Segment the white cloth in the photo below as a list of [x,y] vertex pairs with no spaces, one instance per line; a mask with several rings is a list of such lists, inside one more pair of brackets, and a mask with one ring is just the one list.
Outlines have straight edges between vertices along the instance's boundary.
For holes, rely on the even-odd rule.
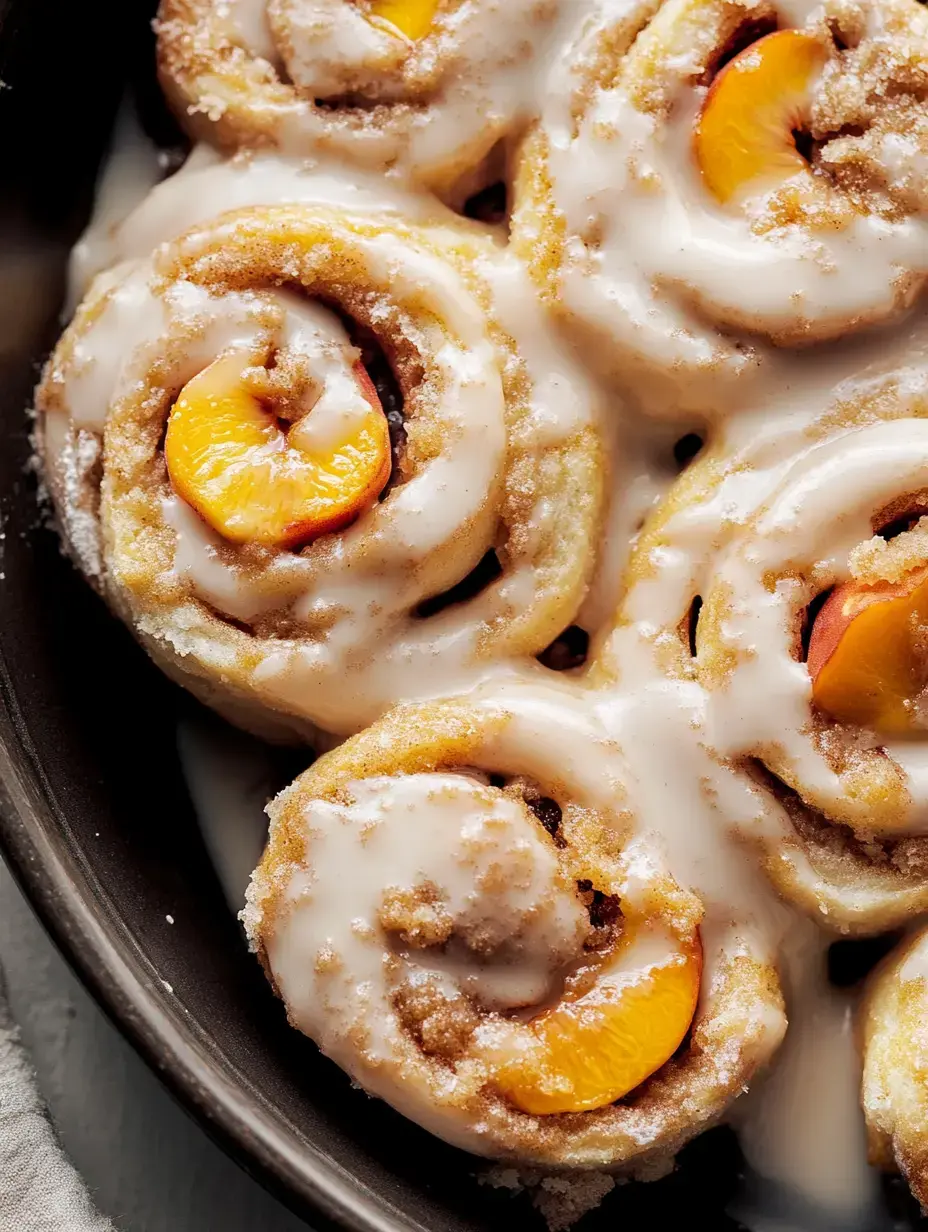
[[11,1019],[0,972],[0,1232],[114,1232],[112,1223],[96,1211],[86,1188],[61,1148],[36,1085],[34,1072],[21,1042],[18,1029]]

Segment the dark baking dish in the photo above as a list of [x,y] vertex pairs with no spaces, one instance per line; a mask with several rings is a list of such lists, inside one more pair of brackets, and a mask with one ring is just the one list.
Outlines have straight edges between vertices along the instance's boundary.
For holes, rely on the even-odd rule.
[[[0,192],[0,509],[3,537],[0,541],[0,835],[8,859],[46,925],[103,1005],[189,1110],[244,1166],[316,1225],[385,1232],[414,1228],[437,1232],[474,1232],[536,1222],[526,1201],[476,1184],[480,1162],[440,1143],[357,1089],[307,1041],[289,1029],[225,902],[199,833],[178,764],[174,735],[178,714],[192,705],[162,678],[61,557],[54,535],[41,525],[29,463],[27,407],[38,364],[57,334],[68,250],[88,215],[95,177],[120,99],[127,87],[154,135],[169,141],[173,133],[154,86],[148,0],[98,0],[84,7],[51,0],[0,0],[0,126],[6,150]],[[697,1215],[703,1227],[734,1229],[724,1210],[737,1183],[739,1156],[732,1136],[722,1129],[693,1144],[674,1176],[650,1186],[622,1186],[583,1227],[683,1227]]]

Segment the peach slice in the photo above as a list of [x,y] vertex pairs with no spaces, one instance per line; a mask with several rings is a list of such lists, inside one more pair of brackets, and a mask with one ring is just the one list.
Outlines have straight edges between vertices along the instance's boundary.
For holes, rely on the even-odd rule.
[[191,380],[180,393],[169,416],[164,452],[172,488],[218,533],[232,542],[291,548],[346,525],[374,503],[390,476],[391,456],[388,426],[378,395],[360,362],[353,368],[361,395],[370,410],[346,417],[335,438],[323,447],[295,447],[273,413],[247,386],[241,356],[221,356]]
[[613,972],[605,972],[592,990],[575,1000],[565,1000],[530,1023],[535,1045],[498,1075],[495,1082],[515,1106],[525,1112],[541,1116],[602,1108],[627,1094],[664,1065],[680,1045],[690,1027],[698,1000],[702,967],[702,949],[697,935],[690,942],[677,942],[656,961],[646,961],[648,951],[642,950],[643,963],[635,966],[636,943],[633,938],[624,948],[630,969],[621,963]]
[[439,5],[439,0],[373,0],[370,9],[370,15],[390,23],[411,41],[415,41],[423,37],[428,33]]
[[915,701],[928,683],[928,568],[915,571],[898,584],[865,585],[852,582],[836,587],[816,617],[810,639],[807,666],[813,682],[812,699],[818,708],[840,722],[866,726],[886,735],[910,735],[916,727]]
[[753,191],[769,190],[797,174],[809,171],[809,165],[797,149],[794,134],[808,119],[811,88],[827,57],[826,48],[817,37],[795,30],[783,30],[765,36],[733,58],[717,76],[709,90],[695,133],[695,155],[709,190],[722,205]]

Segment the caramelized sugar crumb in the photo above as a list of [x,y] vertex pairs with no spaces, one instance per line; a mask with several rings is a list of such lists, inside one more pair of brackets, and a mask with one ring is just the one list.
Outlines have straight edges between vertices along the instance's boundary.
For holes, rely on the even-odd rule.
[[841,229],[851,224],[859,212],[852,201],[832,191],[825,179],[812,179],[807,176],[789,181],[766,198],[763,210],[753,222],[752,227],[756,234],[765,234],[781,228],[800,227],[817,233]]
[[246,383],[251,392],[264,403],[269,411],[286,423],[292,423],[304,417],[321,392],[319,383],[312,371],[312,362],[308,356],[293,352],[280,352],[274,365],[270,367],[255,367],[246,370],[244,374]]
[[403,981],[394,993],[393,1003],[400,1020],[425,1053],[450,1063],[460,1059],[466,1053],[474,1031],[480,1023],[480,1015],[463,993],[445,987],[435,975],[418,973]]
[[855,0],[831,0],[819,25],[820,36],[830,44],[830,56],[810,98],[810,114],[801,131],[795,133],[796,143],[816,174],[796,176],[765,197],[752,224],[758,235],[788,227],[798,227],[813,233],[846,228],[861,214],[876,214],[892,222],[927,209],[928,201],[928,16],[888,5],[881,15],[883,30],[878,34],[868,33],[867,6]]
[[852,576],[857,580],[866,584],[875,584],[881,582],[897,583],[914,570],[924,567],[928,560],[928,515],[919,518],[913,527],[888,540],[878,535],[857,546],[850,554],[849,563]]
[[777,29],[777,22],[773,13],[764,16],[747,19],[731,32],[721,47],[715,59],[708,67],[702,79],[702,84],[709,85],[712,79],[730,62],[742,52]]
[[928,23],[920,12],[915,19],[910,11],[888,9],[884,15],[885,29],[880,37],[866,37],[866,6],[859,3],[830,4],[830,29],[840,49],[827,66],[814,97],[809,132],[818,146],[815,163],[842,189],[855,208],[892,217],[921,211],[928,207],[928,170],[924,169],[928,148],[928,41]]
[[551,1232],[557,1232],[572,1227],[583,1215],[597,1208],[616,1184],[615,1178],[603,1172],[593,1172],[566,1176],[550,1176],[543,1178],[533,1192],[533,1204],[545,1220]]
[[419,949],[440,946],[448,942],[454,927],[454,921],[446,909],[439,888],[426,880],[413,889],[390,888],[384,894],[382,903],[378,913],[379,922],[386,932],[396,934],[404,945]]
[[526,1190],[530,1196],[533,1204],[542,1216],[551,1232],[560,1232],[571,1227],[584,1215],[597,1208],[617,1183],[615,1176],[599,1171],[573,1171],[551,1175],[537,1169],[498,1165],[489,1169],[479,1179],[482,1184],[511,1191]]
[[746,767],[751,777],[776,798],[788,816],[793,827],[806,848],[816,872],[827,877],[837,885],[858,882],[862,875],[866,880],[874,876],[896,875],[905,884],[915,884],[928,875],[928,848],[921,837],[894,840],[868,839],[860,837],[849,826],[838,823],[807,803],[791,788],[758,761],[752,761]]
[[318,949],[314,965],[315,972],[320,975],[336,973],[342,969],[343,961],[341,957],[330,945],[326,944]]

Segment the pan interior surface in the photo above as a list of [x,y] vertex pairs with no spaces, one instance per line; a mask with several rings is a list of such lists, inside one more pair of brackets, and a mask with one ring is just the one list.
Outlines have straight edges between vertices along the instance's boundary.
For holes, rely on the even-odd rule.
[[[89,215],[96,177],[118,109],[127,92],[154,138],[171,142],[175,135],[157,97],[147,0],[103,0],[91,6],[61,5],[51,0],[0,0],[0,126],[7,150],[0,194],[0,389],[4,443],[0,458],[0,586],[0,766],[3,848],[47,927],[104,1005],[184,1103],[242,1164],[316,1225],[376,1232],[415,1228],[436,1232],[488,1232],[536,1222],[526,1199],[476,1182],[485,1164],[443,1144],[359,1090],[307,1040],[289,1028],[230,911],[199,831],[178,761],[177,721],[196,708],[159,674],[62,557],[54,533],[42,524],[30,462],[28,407],[39,364],[58,334],[69,250]],[[717,1129],[688,1147],[675,1174],[651,1185],[620,1186],[582,1228],[684,1227],[693,1219],[718,1232],[738,1226],[725,1212],[738,1183],[740,1156],[732,1134]],[[902,1228],[915,1227],[901,1191],[894,1196]]]

